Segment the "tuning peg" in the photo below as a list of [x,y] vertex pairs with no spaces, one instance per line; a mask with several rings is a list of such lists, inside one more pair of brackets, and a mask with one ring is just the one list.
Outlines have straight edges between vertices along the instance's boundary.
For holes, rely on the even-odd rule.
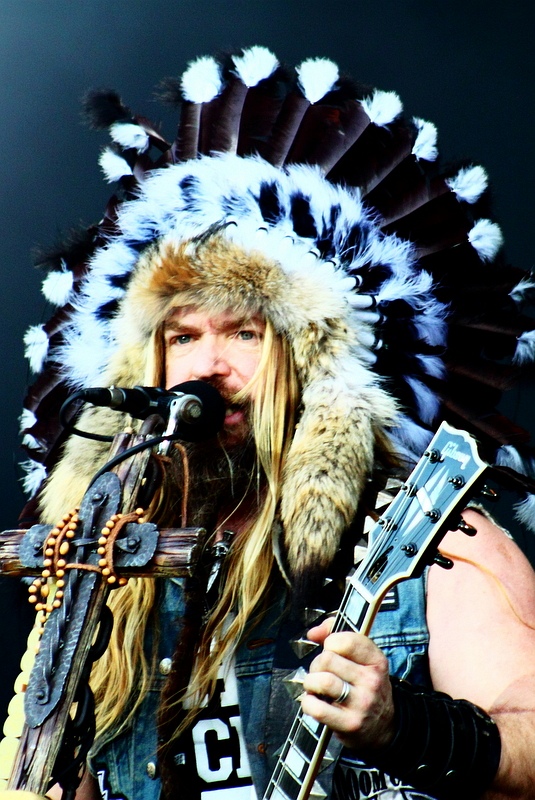
[[312,652],[320,646],[316,643],[303,637],[296,640],[290,642],[292,648],[300,660],[307,655]]
[[483,485],[479,492],[480,495],[490,500],[495,501],[499,500],[499,493],[487,485]]
[[469,536],[473,536],[477,534],[477,529],[469,524],[462,518],[461,518],[455,530],[459,530]]
[[432,450],[424,452],[424,457],[427,457],[431,463],[435,463],[439,462],[443,460],[443,458],[439,450],[434,449]]
[[454,562],[438,551],[433,560],[435,564],[445,569],[450,569],[454,566]]

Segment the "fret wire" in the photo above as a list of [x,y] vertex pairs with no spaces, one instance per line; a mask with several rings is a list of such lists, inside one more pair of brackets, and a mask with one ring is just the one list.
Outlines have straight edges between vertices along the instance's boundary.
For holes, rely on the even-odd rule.
[[[317,733],[311,730],[306,723],[303,712],[299,710],[286,743],[283,751],[276,766],[270,782],[270,786],[274,786],[278,790],[282,791],[288,796],[288,800],[293,800],[293,796],[287,795],[287,792],[291,783],[290,778],[292,774],[286,764],[288,753],[292,745],[290,740],[303,742],[303,740],[308,740],[306,748],[311,756],[302,751],[300,745],[296,748],[308,764],[307,770],[305,770],[304,779],[311,764],[320,739],[325,727],[322,723],[318,723]],[[298,792],[294,797],[298,798]],[[285,779],[285,775],[290,777]]]
[[297,712],[293,723],[289,733],[288,740],[296,735],[303,726],[309,735],[317,741],[319,740],[319,736],[307,726],[305,721],[303,720],[304,715],[300,707]]
[[318,739],[308,729],[303,726],[301,726],[296,735],[292,741],[293,746],[300,752],[305,759],[311,763],[313,757],[318,743]]
[[276,783],[272,783],[273,788],[273,792],[267,794],[266,797],[269,798],[273,798],[274,800],[278,800],[279,797],[283,800],[296,800],[298,795],[295,796],[295,798],[290,798]]
[[[339,610],[336,615],[333,627],[333,631],[339,631],[344,629],[340,626],[347,625],[346,629],[355,630],[359,631],[363,620],[369,607],[369,603],[353,585],[349,584],[347,588]],[[357,607],[358,615],[353,613],[348,613],[348,608],[352,605]],[[361,608],[358,608],[359,603]]]
[[[298,781],[284,765],[281,771],[280,777],[277,781],[277,787],[281,789],[289,798],[297,798],[301,789],[301,785]],[[293,795],[288,793],[293,790]]]

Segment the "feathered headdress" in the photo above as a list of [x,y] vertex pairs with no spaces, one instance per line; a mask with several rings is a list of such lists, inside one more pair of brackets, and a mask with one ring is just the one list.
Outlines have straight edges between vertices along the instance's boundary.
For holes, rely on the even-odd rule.
[[[291,343],[303,392],[303,415],[290,452],[282,498],[283,523],[299,531],[317,524],[332,501],[332,488],[342,486],[336,521],[329,517],[339,532],[351,516],[373,454],[373,431],[386,428],[397,452],[408,462],[418,459],[442,418],[478,435],[490,460],[527,442],[528,435],[495,410],[502,392],[511,387],[534,356],[535,322],[521,312],[534,291],[535,281],[502,260],[500,228],[488,218],[486,172],[472,163],[445,172],[438,167],[435,126],[420,119],[405,119],[397,94],[359,87],[340,77],[335,63],[313,58],[291,71],[282,68],[267,49],[255,46],[223,62],[203,57],[192,63],[180,81],[167,81],[166,96],[181,106],[177,139],[168,143],[145,118],[133,115],[113,92],[91,94],[85,105],[95,127],[109,127],[112,141],[99,160],[107,180],[119,184],[101,223],[47,259],[48,275],[42,286],[46,298],[60,307],[47,324],[31,328],[26,335],[27,355],[38,378],[27,395],[22,420],[24,443],[31,457],[25,486],[33,494],[57,459],[62,436],[56,415],[62,400],[72,389],[122,380],[140,384],[147,338],[166,313],[173,296],[214,307],[240,306],[262,311]],[[136,351],[130,372],[124,369],[125,351]],[[182,263],[180,280],[168,266]],[[133,329],[125,320],[140,319]]]

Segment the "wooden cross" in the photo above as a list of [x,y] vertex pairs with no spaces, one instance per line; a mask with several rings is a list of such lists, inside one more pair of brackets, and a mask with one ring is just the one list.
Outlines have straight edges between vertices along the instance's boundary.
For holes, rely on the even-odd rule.
[[[49,554],[56,576],[61,575],[61,596],[48,611],[24,699],[25,722],[6,789],[45,794],[52,778],[57,779],[58,760],[68,727],[72,725],[72,708],[83,696],[79,693],[86,687],[93,656],[92,651],[110,591],[129,577],[163,577],[192,575],[197,569],[205,543],[205,530],[200,528],[158,529],[154,524],[145,522],[136,510],[136,502],[150,455],[148,448],[136,454],[99,478],[87,489],[69,539],[51,530],[51,526],[37,525],[28,531],[8,530],[0,534],[0,574],[18,577],[43,575],[43,551]],[[115,438],[110,453],[110,458],[151,437],[150,424],[147,420],[140,434],[121,434]],[[73,796],[77,781],[74,775],[74,787],[68,794]],[[110,530],[109,538],[101,534]]]

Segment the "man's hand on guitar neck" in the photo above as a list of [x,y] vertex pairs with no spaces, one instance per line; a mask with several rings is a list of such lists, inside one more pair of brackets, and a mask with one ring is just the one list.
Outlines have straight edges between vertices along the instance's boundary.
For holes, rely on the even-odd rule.
[[[323,652],[314,659],[303,685],[306,693],[301,700],[303,712],[325,724],[334,731],[345,746],[352,749],[371,749],[386,746],[394,736],[394,707],[387,659],[381,650],[365,635],[352,632],[339,632],[331,634],[332,620],[328,620],[307,632],[310,639],[323,645]],[[340,702],[336,701],[345,694],[345,698]]]

